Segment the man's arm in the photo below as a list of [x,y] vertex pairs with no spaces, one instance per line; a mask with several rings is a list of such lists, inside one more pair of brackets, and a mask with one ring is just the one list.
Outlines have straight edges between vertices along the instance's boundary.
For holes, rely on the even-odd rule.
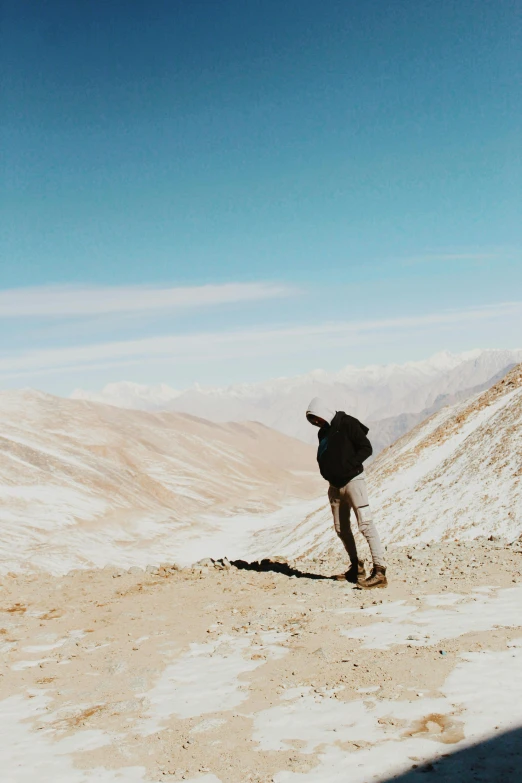
[[355,459],[361,464],[371,456],[373,452],[372,446],[362,426],[358,420],[354,419],[349,421],[348,433],[355,450]]

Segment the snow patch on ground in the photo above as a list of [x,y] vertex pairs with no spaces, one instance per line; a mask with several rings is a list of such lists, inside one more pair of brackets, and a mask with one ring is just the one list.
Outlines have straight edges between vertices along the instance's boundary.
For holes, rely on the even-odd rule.
[[240,675],[252,671],[265,663],[265,657],[278,658],[288,652],[281,646],[288,634],[272,632],[260,635],[260,644],[253,645],[251,636],[234,637],[225,635],[214,641],[204,644],[191,644],[190,650],[166,668],[156,685],[147,694],[142,694],[149,703],[148,717],[139,728],[144,735],[151,734],[161,729],[162,722],[172,715],[185,718],[232,710],[248,698],[248,683],[239,680]]
[[256,716],[253,738],[263,750],[285,750],[290,749],[292,740],[298,740],[304,744],[302,752],[311,753],[324,744],[334,744],[340,742],[376,742],[386,738],[387,734],[386,728],[377,722],[379,718],[393,714],[394,718],[420,719],[428,712],[439,712],[445,704],[443,699],[424,700],[422,704],[418,701],[410,703],[406,702],[381,701],[370,709],[367,705],[367,700],[361,700],[346,702],[333,698],[308,695],[292,702],[268,709]]
[[33,723],[38,719],[42,720],[47,714],[46,709],[50,701],[43,692],[37,692],[26,697],[21,695],[12,696],[0,702],[0,765],[3,783],[34,783],[34,781],[48,781],[54,783],[90,783],[94,780],[104,783],[145,783],[145,769],[141,767],[129,767],[118,770],[99,768],[81,770],[74,766],[71,754],[89,751],[111,743],[113,738],[102,732],[89,730],[81,731],[59,740],[52,740],[50,730],[33,731]]
[[353,630],[346,630],[342,632],[346,637],[361,640],[365,649],[387,649],[396,644],[409,644],[413,646],[427,646],[436,644],[445,639],[456,638],[467,633],[488,630],[498,627],[515,627],[521,624],[522,586],[500,590],[495,594],[478,594],[476,598],[458,600],[452,595],[453,605],[437,608],[438,601],[444,603],[445,595],[428,597],[428,604],[436,607],[425,610],[412,606],[406,606],[399,602],[391,604],[385,604],[360,611],[362,615],[385,618],[381,621]]
[[[321,749],[319,765],[307,773],[281,772],[274,777],[275,783],[341,783],[367,783],[405,772],[412,767],[412,758],[419,765],[492,736],[495,730],[504,731],[522,725],[522,639],[519,644],[501,652],[466,653],[441,688],[443,696],[435,699],[421,698],[411,702],[371,699],[343,702],[335,699],[306,696],[266,710],[255,716],[253,739],[265,750],[289,750],[296,739],[304,744],[303,754]],[[353,742],[352,753],[340,747],[339,743]],[[445,728],[439,733],[438,723],[432,719],[433,729],[428,719],[435,716]]]

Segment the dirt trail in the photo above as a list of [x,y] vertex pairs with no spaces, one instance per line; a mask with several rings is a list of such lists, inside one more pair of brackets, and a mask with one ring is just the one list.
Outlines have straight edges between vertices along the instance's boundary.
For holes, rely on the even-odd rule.
[[[267,565],[261,570],[223,566],[124,572],[117,569],[78,571],[57,579],[45,574],[1,578],[0,647],[3,651],[0,684],[0,714],[9,707],[12,737],[1,750],[11,760],[10,783],[29,780],[45,767],[48,781],[128,780],[196,780],[226,783],[320,780],[336,762],[348,775],[346,764],[390,741],[399,748],[400,760],[388,759],[390,772],[417,765],[410,747],[420,747],[417,758],[450,751],[465,739],[467,723],[463,708],[449,709],[448,680],[466,653],[503,654],[522,634],[522,613],[514,620],[511,605],[522,596],[522,547],[492,540],[394,549],[389,554],[390,589],[366,592],[327,578],[345,565],[338,549],[322,560]],[[42,757],[31,760],[36,741]],[[378,761],[375,774],[366,780],[381,780]]]

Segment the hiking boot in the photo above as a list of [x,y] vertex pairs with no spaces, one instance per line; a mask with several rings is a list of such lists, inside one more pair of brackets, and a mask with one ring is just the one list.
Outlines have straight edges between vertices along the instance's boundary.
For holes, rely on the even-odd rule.
[[347,572],[335,575],[331,578],[338,581],[347,581],[356,585],[360,579],[365,579],[366,575],[364,561],[358,560],[357,565],[351,564],[349,569]]
[[370,575],[367,579],[362,579],[358,581],[358,586],[363,589],[380,588],[385,588],[388,584],[386,576],[386,567],[375,564]]

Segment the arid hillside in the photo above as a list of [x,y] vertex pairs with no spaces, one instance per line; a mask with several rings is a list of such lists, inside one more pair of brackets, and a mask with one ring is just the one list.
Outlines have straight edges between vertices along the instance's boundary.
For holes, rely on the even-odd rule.
[[494,534],[514,541],[522,532],[522,365],[518,365],[503,379],[492,388],[462,403],[444,409],[409,433],[379,456],[371,470],[372,493],[381,528],[387,540],[405,542],[453,537],[466,538]]
[[313,448],[257,423],[216,424],[184,414],[134,411],[28,391],[0,393],[0,566],[4,571],[25,565],[40,567],[60,574],[72,567],[119,562],[127,565],[161,561],[167,553],[178,560],[192,562],[223,538],[232,547],[234,539],[244,537],[260,514],[272,514],[319,495],[323,483],[317,476]]

